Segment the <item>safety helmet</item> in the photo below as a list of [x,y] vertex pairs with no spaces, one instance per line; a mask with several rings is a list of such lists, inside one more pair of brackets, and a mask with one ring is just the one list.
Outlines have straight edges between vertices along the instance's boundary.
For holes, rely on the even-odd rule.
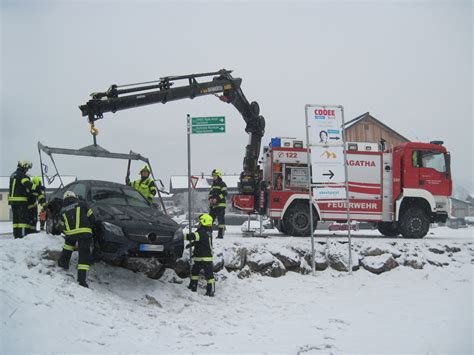
[[222,174],[220,170],[219,169],[215,169],[212,171],[212,175],[215,176],[222,177]]
[[213,218],[208,214],[201,214],[199,217],[199,221],[202,226],[211,226],[213,222]]
[[40,177],[39,176],[35,176],[31,178],[33,179],[32,180],[33,184],[38,186],[41,185],[42,182]]
[[145,167],[144,165],[140,171],[140,175],[143,171],[148,171],[146,172],[150,173],[150,169],[149,169],[148,165],[145,165]]
[[72,191],[66,191],[63,196],[63,200],[65,200],[69,198],[72,198],[77,199],[77,198],[76,194]]
[[28,160],[20,160],[22,161],[18,161],[18,165],[17,166],[24,169],[31,169],[32,167],[32,162]]

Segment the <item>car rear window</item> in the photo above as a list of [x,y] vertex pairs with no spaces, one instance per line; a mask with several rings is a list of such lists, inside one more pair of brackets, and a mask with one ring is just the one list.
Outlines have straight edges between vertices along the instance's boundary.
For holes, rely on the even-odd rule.
[[124,189],[117,187],[91,187],[91,198],[92,202],[97,203],[102,203],[112,205],[132,206],[137,207],[148,207],[149,205],[144,198],[138,191],[129,189]]

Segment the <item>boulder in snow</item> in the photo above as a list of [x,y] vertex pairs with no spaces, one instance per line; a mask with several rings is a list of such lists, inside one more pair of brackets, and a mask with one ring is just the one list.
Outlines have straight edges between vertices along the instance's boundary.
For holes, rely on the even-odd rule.
[[403,262],[403,265],[406,266],[411,267],[414,269],[423,269],[423,268],[426,263],[426,262],[423,258],[412,255],[407,255],[409,256],[406,256]]
[[226,248],[223,253],[224,265],[227,270],[238,270],[242,269],[245,265],[247,256],[247,248],[236,245],[232,245],[230,248]]
[[[334,243],[330,243],[328,251],[328,262],[330,267],[338,271],[349,271],[349,253],[347,244]],[[356,252],[352,252],[352,270],[354,271],[359,269],[359,257]]]
[[446,245],[445,244],[445,248],[448,253],[456,253],[461,251],[462,250],[458,247],[455,247],[454,245],[454,247]]
[[245,267],[238,271],[237,276],[240,280],[241,279],[247,278],[251,276],[251,272],[250,268],[246,265]]
[[286,272],[285,265],[284,267],[283,263],[270,253],[267,251],[253,250],[255,251],[250,252],[247,258],[247,264],[252,271],[259,273],[266,276],[277,277],[283,276]]
[[377,247],[379,246],[368,246],[360,251],[360,254],[365,257],[366,256],[377,256],[389,253],[395,258],[397,258],[401,256],[401,252],[393,247],[391,246]]
[[281,261],[287,270],[296,270],[299,268],[300,264],[300,256],[295,252],[288,248],[282,248],[280,249],[271,251],[272,255],[276,257],[277,259]]
[[361,259],[361,264],[363,268],[371,272],[376,274],[380,274],[384,272],[389,271],[393,269],[399,265],[397,261],[393,257],[390,253],[386,253],[381,255],[375,256],[367,256]]
[[[322,253],[319,251],[315,253],[315,270],[319,271],[323,271],[327,269],[328,267],[328,261],[325,255],[325,253]],[[310,270],[312,270],[312,255],[311,253],[307,253],[304,257],[305,260],[310,267]]]
[[429,250],[429,251],[436,254],[444,254],[446,250],[434,247],[431,247],[427,249]]
[[222,252],[218,252],[213,258],[213,272],[216,272],[214,273],[221,271],[224,267],[224,257]]

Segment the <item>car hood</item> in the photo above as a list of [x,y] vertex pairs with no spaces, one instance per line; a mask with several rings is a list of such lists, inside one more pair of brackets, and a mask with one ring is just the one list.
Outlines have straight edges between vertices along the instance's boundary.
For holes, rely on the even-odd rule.
[[151,227],[173,232],[180,226],[168,216],[161,213],[158,209],[151,207],[140,207],[126,206],[106,205],[96,204],[93,208],[95,217],[97,221],[105,221],[130,229],[136,229],[142,227],[148,229]]

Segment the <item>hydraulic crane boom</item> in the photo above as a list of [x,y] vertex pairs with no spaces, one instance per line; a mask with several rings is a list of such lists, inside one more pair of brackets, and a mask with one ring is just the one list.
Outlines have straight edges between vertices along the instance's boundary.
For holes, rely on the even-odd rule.
[[[200,96],[214,95],[219,97],[221,101],[234,105],[241,115],[246,123],[246,131],[249,135],[249,143],[246,147],[243,165],[243,171],[241,175],[239,189],[242,194],[257,196],[260,181],[258,160],[261,142],[265,127],[265,119],[260,115],[259,104],[254,101],[249,103],[241,89],[242,79],[231,77],[231,71],[223,69],[215,72],[163,77],[156,81],[118,86],[113,84],[107,91],[90,94],[92,98],[84,105],[79,106],[83,116],[88,116],[89,123],[93,124],[97,120],[103,118],[103,114],[109,112],[115,113],[117,111],[158,103],[165,103],[186,98],[193,99]],[[182,80],[188,80],[187,85],[173,87],[175,83]],[[214,76],[211,80],[198,83],[197,79]],[[218,92],[223,95],[218,96]]]

